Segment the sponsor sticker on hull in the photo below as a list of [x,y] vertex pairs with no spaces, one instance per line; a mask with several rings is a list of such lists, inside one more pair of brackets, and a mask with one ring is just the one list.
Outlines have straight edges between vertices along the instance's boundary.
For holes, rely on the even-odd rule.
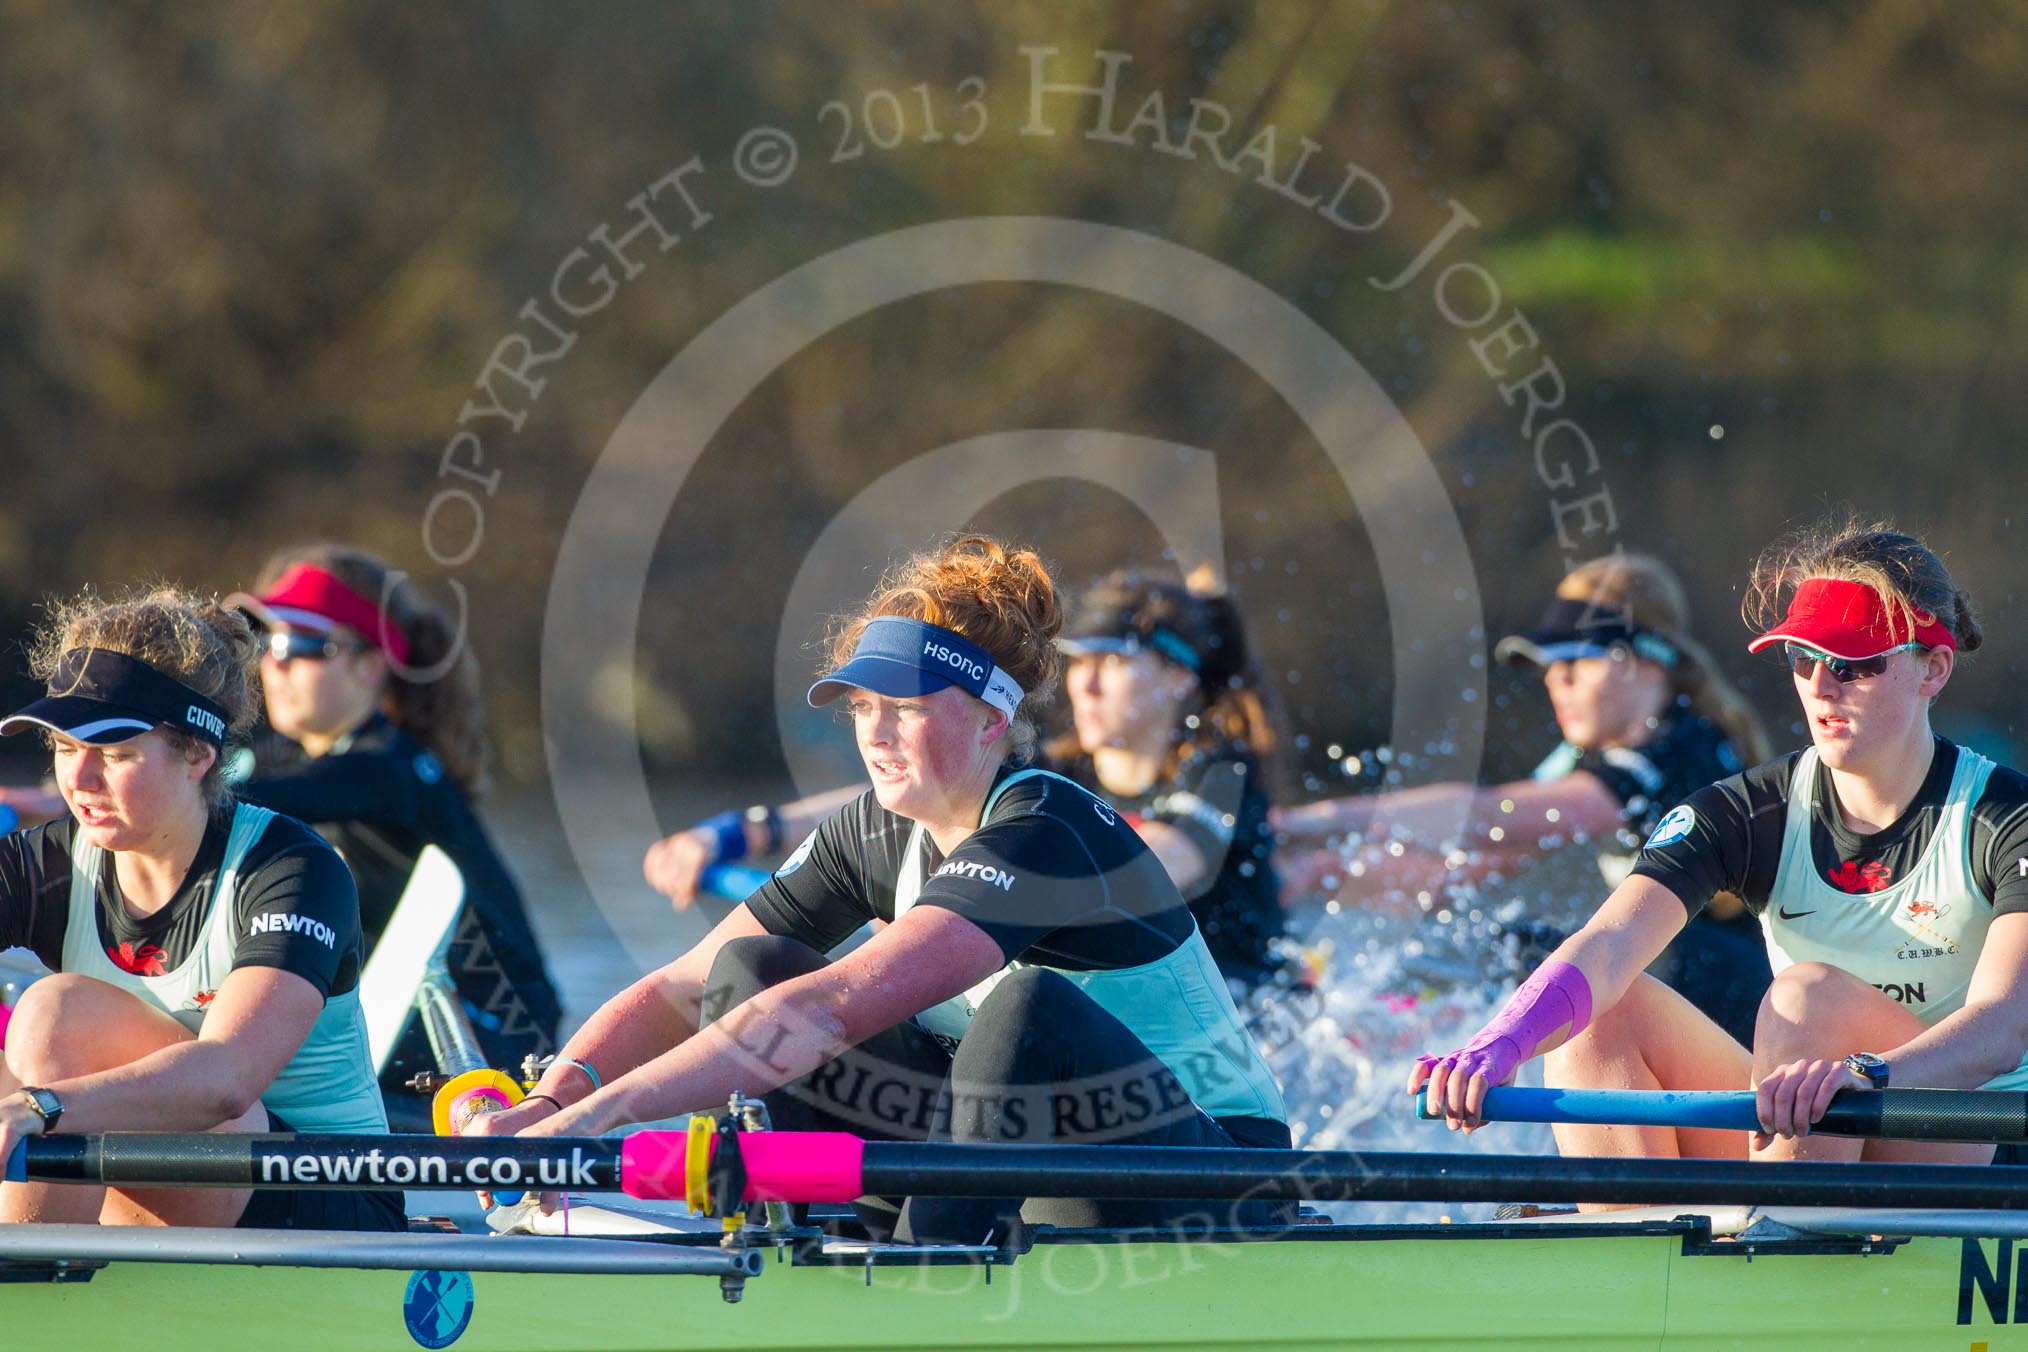
[[468,1328],[475,1308],[475,1285],[469,1272],[450,1270],[427,1270],[414,1273],[407,1284],[403,1307],[403,1317],[409,1333],[416,1344],[428,1349],[441,1349],[455,1343]]

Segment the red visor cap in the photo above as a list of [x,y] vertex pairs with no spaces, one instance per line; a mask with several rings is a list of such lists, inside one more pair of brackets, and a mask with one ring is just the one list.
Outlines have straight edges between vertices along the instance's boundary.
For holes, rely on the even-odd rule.
[[1778,642],[1792,641],[1837,658],[1858,660],[1878,655],[1911,640],[1927,647],[1956,648],[1951,632],[1929,611],[1914,610],[1915,630],[1911,636],[1893,623],[1877,592],[1867,585],[1842,579],[1813,578],[1800,583],[1783,619],[1748,645],[1749,652],[1758,652]]
[[399,665],[406,666],[410,655],[407,635],[379,606],[326,570],[302,562],[289,567],[263,595],[255,597],[242,593],[227,598],[227,604],[249,611],[266,624],[285,623],[295,627],[317,628],[316,620],[354,630]]

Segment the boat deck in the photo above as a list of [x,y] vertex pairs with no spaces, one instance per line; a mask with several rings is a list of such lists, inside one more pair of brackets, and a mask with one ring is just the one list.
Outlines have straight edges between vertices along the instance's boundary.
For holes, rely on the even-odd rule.
[[[1303,1224],[1272,1232],[1039,1231],[1021,1254],[877,1245],[808,1228],[759,1242],[743,1261],[758,1267],[736,1304],[723,1299],[718,1229],[638,1208],[576,1207],[570,1237],[428,1234],[347,1238],[283,1233],[184,1231],[86,1264],[54,1257],[61,1235],[30,1257],[18,1232],[1,1236],[0,1312],[18,1346],[69,1345],[143,1317],[155,1352],[273,1340],[296,1348],[383,1349],[415,1345],[457,1331],[455,1346],[474,1349],[851,1348],[1474,1348],[1527,1344],[1550,1348],[2028,1348],[2028,1297],[2013,1253],[2022,1218],[1991,1213],[1755,1211],[1744,1208],[1667,1209],[1483,1223],[1384,1225]],[[214,1245],[201,1272],[176,1255]]]

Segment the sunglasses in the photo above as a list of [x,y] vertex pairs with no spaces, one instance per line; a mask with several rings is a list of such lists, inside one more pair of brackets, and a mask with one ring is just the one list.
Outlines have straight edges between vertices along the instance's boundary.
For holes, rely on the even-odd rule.
[[1798,679],[1813,679],[1815,666],[1822,663],[1839,684],[1847,684],[1881,675],[1885,670],[1889,658],[1898,652],[1923,650],[1926,645],[1912,642],[1898,645],[1876,655],[1858,659],[1839,658],[1794,642],[1784,642],[1783,649],[1790,670]]
[[279,664],[299,659],[326,660],[345,654],[364,650],[362,645],[330,636],[297,630],[271,630],[265,637],[265,653]]

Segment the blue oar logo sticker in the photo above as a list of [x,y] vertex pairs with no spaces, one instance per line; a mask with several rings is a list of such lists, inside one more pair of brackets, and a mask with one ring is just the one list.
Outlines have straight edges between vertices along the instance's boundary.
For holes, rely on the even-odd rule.
[[402,1312],[408,1331],[417,1344],[427,1349],[441,1349],[457,1341],[468,1328],[475,1305],[475,1286],[469,1273],[464,1271],[427,1270],[415,1272],[408,1281]]

